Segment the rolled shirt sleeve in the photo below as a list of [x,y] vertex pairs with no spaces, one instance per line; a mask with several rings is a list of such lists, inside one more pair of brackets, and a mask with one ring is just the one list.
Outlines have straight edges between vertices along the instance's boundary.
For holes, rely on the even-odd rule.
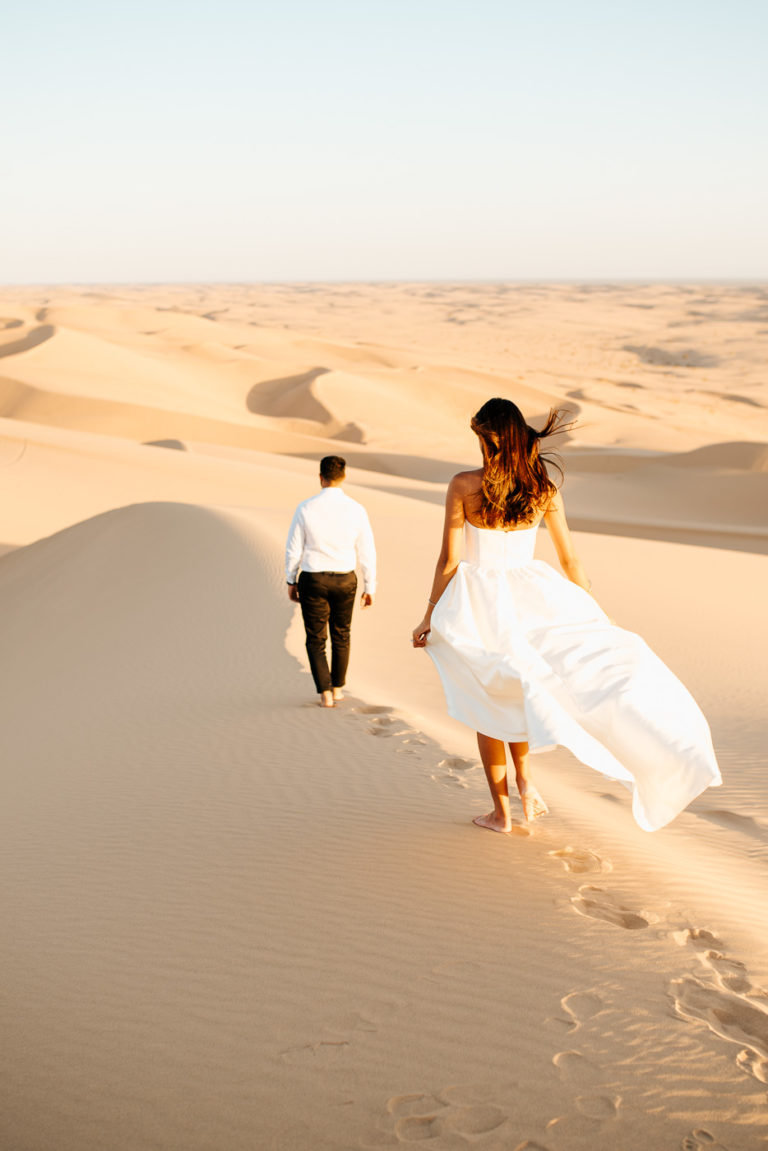
[[367,513],[361,506],[362,516],[361,530],[356,543],[357,556],[363,578],[364,592],[373,595],[377,586],[377,559],[373,533]]
[[302,508],[298,507],[293,517],[288,534],[285,553],[285,567],[286,583],[293,584],[297,582],[305,540],[305,536],[302,512]]

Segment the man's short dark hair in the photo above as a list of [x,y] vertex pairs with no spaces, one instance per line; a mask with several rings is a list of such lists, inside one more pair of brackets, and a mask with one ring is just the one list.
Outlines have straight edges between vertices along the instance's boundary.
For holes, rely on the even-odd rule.
[[345,477],[346,462],[342,457],[336,456],[326,456],[320,462],[320,476],[327,481],[331,482],[335,482]]

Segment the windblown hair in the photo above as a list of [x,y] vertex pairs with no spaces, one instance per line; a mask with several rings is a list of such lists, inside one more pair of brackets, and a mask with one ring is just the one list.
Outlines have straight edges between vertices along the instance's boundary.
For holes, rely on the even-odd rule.
[[540,441],[560,430],[568,423],[567,413],[553,408],[543,428],[540,432],[528,425],[518,407],[511,400],[495,397],[486,402],[472,418],[471,427],[479,439],[483,455],[484,469],[480,497],[479,516],[485,527],[500,528],[517,523],[527,523],[543,512],[557,491],[557,487],[548,474],[546,464],[556,467],[562,480],[562,470],[557,460],[540,454]]
[[336,456],[326,456],[321,459],[319,469],[321,477],[327,481],[334,483],[345,478],[346,461],[342,457]]

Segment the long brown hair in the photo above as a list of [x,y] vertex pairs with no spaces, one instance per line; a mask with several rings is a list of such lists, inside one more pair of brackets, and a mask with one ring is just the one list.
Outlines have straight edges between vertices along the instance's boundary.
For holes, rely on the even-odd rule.
[[549,463],[559,470],[562,478],[562,470],[556,460],[540,454],[539,441],[561,430],[568,421],[567,412],[552,408],[544,427],[539,431],[528,425],[518,407],[510,400],[497,397],[487,401],[472,418],[470,426],[479,438],[483,456],[484,468],[480,496],[479,516],[485,527],[501,528],[514,523],[528,522],[545,509],[557,491],[557,486],[550,478],[545,465]]

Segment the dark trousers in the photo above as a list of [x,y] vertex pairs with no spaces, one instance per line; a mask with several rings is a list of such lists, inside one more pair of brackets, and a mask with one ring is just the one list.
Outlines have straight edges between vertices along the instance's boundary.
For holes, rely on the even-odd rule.
[[[351,623],[357,587],[357,578],[354,571],[347,573],[318,573],[302,572],[298,579],[299,598],[306,634],[306,646],[312,675],[318,694],[344,686],[349,658]],[[331,642],[331,667],[329,671],[326,649],[329,627]]]

